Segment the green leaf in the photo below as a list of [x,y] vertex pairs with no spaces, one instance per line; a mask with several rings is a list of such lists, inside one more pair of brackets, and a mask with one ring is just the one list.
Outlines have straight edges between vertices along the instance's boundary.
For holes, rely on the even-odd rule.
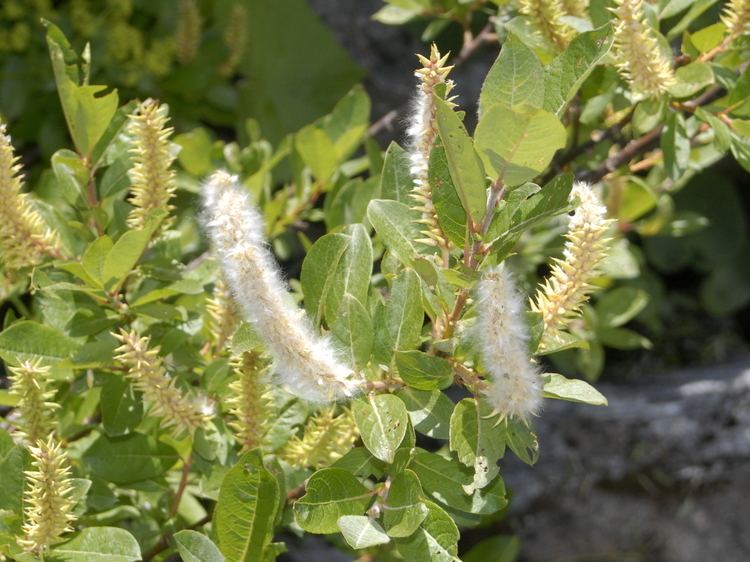
[[303,160],[310,168],[316,178],[322,181],[328,180],[337,169],[338,160],[334,143],[328,136],[325,131],[314,125],[309,125],[300,130],[295,137],[295,145]]
[[676,83],[670,87],[669,92],[673,97],[682,99],[691,97],[698,93],[702,89],[714,83],[714,75],[710,65],[703,62],[694,62],[679,68],[675,71]]
[[143,418],[143,402],[136,396],[132,385],[124,377],[112,374],[105,374],[100,401],[103,428],[110,437],[129,434],[134,430]]
[[55,25],[48,21],[42,20],[47,29],[47,41],[58,91],[69,131],[79,155],[90,156],[97,143],[106,131],[117,109],[118,97],[116,90],[100,96],[107,88],[106,86],[78,85],[77,57],[62,33]]
[[119,288],[140,260],[147,247],[154,232],[167,213],[163,209],[150,212],[146,222],[146,226],[142,229],[126,231],[114,244],[104,261],[101,278],[106,289],[114,291]]
[[576,36],[565,51],[551,62],[545,69],[544,86],[544,92],[545,98],[543,108],[552,113],[561,116],[567,104],[573,97],[594,68],[607,54],[612,46],[613,36],[611,24],[608,24],[594,30],[582,33]]
[[512,107],[524,104],[538,108],[542,107],[545,97],[544,91],[545,85],[545,79],[543,67],[536,55],[513,34],[509,33],[496,60],[488,72],[482,87],[479,100],[479,113],[480,117],[490,108],[497,104],[502,104]]
[[342,457],[335,462],[332,467],[339,468],[347,471],[358,477],[365,477],[374,476],[378,478],[385,472],[386,466],[383,462],[377,459],[364,447],[356,447],[351,449]]
[[392,464],[395,453],[405,436],[408,424],[408,415],[405,405],[398,396],[387,394],[371,395],[352,402],[352,413],[365,446],[378,459]]
[[647,306],[649,298],[648,293],[640,289],[634,287],[624,286],[608,291],[601,296],[597,302],[595,308],[598,318],[602,324],[611,327],[618,327],[623,325],[640,313]]
[[474,469],[474,484],[476,488],[482,488],[488,485],[499,472],[497,461],[504,455],[505,443],[503,432],[496,427],[496,422],[490,418],[491,410],[476,399],[465,398],[456,405],[450,421],[450,450],[456,452],[459,460],[465,465]]
[[597,390],[585,381],[577,379],[569,379],[560,374],[552,373],[543,374],[544,385],[543,390],[545,398],[551,398],[599,406],[606,406],[608,403],[606,398]]
[[[5,430],[0,429],[0,474],[2,474],[2,486],[0,486],[0,514],[7,512],[11,514],[16,518],[15,522],[6,521],[9,529],[16,533],[21,531],[25,484],[25,471],[31,468],[31,457],[26,448],[20,445],[14,445],[12,440]],[[0,518],[0,533],[2,529],[2,518]]]
[[95,283],[97,287],[103,287],[104,283],[103,274],[104,265],[107,257],[113,246],[113,242],[109,236],[104,235],[90,244],[83,255],[82,260],[82,265],[85,271]]
[[211,539],[201,533],[191,530],[184,530],[174,534],[174,540],[183,562],[225,562],[225,558]]
[[85,466],[96,476],[104,480],[120,485],[128,484],[158,477],[175,465],[180,457],[172,447],[149,436],[137,433],[128,436],[111,438],[105,435],[100,435],[83,454],[82,460]]
[[510,535],[497,535],[484,540],[472,547],[470,551],[462,556],[463,562],[516,562],[520,549],[520,542],[518,537]]
[[418,476],[423,488],[427,495],[452,509],[468,513],[481,514],[487,514],[496,512],[507,504],[505,488],[502,480],[498,476],[488,485],[480,490],[475,488],[473,475],[471,470],[455,461],[449,460],[439,455],[418,449],[409,466]]
[[77,342],[50,326],[31,321],[24,320],[13,324],[0,333],[0,356],[4,360],[13,364],[19,364],[24,361],[40,358],[49,363],[57,363],[70,358],[81,347]]
[[413,188],[413,180],[410,172],[409,157],[408,153],[400,146],[396,143],[392,141],[389,145],[386,151],[380,181],[380,196],[384,199],[392,199],[408,205],[413,204],[410,195]]
[[543,110],[528,107],[512,109],[498,103],[484,112],[475,132],[475,143],[485,167],[493,176],[501,179],[505,185],[512,186],[518,185],[540,174],[547,167],[556,151],[566,145],[566,131],[556,116]]
[[307,482],[305,495],[296,502],[293,508],[296,522],[304,531],[321,534],[329,534],[338,532],[338,521],[342,516],[351,515],[361,515],[365,512],[371,501],[373,494],[350,473],[342,469],[336,468],[325,468],[314,473]]
[[672,179],[677,179],[682,176],[688,165],[690,158],[690,140],[686,128],[685,121],[681,114],[675,111],[671,111],[667,116],[665,126],[661,138],[661,148],[663,152],[665,173]]
[[416,350],[409,351],[396,351],[395,356],[396,365],[400,376],[408,386],[420,390],[445,389],[453,383],[453,371],[450,362],[446,359]]
[[480,224],[485,213],[486,201],[486,178],[482,163],[466,130],[457,113],[449,106],[447,102],[435,96],[437,128],[446,154],[448,165],[455,190],[467,214],[476,225]]
[[423,492],[417,475],[411,470],[405,469],[392,480],[388,493],[387,499],[383,508],[383,523],[388,535],[392,537],[408,537],[416,531],[428,515],[428,509],[423,502]]
[[399,258],[403,264],[408,266],[412,264],[414,259],[418,254],[414,241],[420,237],[419,230],[415,221],[417,217],[406,204],[393,200],[377,199],[370,202],[367,208],[367,217],[387,248]]
[[428,515],[416,533],[410,537],[396,540],[398,550],[405,560],[438,562],[459,562],[457,545],[460,534],[454,521],[443,509],[431,502],[425,502],[428,510]]
[[518,458],[527,464],[532,465],[537,462],[539,455],[539,446],[537,436],[526,422],[518,420],[514,418],[507,419],[498,426],[504,429],[505,433],[506,444],[514,453]]
[[370,99],[361,85],[355,85],[335,106],[330,114],[321,119],[319,123],[328,136],[333,142],[338,161],[342,162],[354,152],[361,142],[369,124],[370,110]]
[[142,560],[139,544],[133,535],[125,529],[113,527],[90,527],[82,530],[69,540],[52,548],[49,555],[45,555],[44,560],[51,562],[134,562]]
[[429,167],[429,180],[435,212],[441,229],[452,243],[458,247],[463,247],[466,234],[467,215],[453,183],[446,153],[442,144],[438,143],[431,152]]
[[407,268],[394,280],[390,296],[384,306],[377,308],[374,319],[375,333],[374,355],[376,360],[383,364],[389,364],[396,350],[408,350],[416,348],[419,343],[424,318],[424,314],[421,302],[421,286],[419,278],[413,270]]
[[89,180],[89,172],[82,158],[76,153],[67,149],[60,149],[53,154],[51,160],[52,169],[59,185],[62,189],[62,192],[68,202],[75,203],[78,198],[84,196],[86,192],[87,184]]
[[334,336],[342,345],[346,353],[347,364],[362,368],[368,363],[373,347],[373,327],[369,312],[356,298],[347,293],[343,297],[339,310],[331,327],[331,331]]
[[450,420],[454,406],[450,399],[438,390],[428,391],[422,391],[411,388],[404,388],[397,393],[406,406],[412,425],[416,431],[434,439],[448,439]]
[[[288,0],[284,10],[279,10],[277,0],[243,0],[241,4],[248,14],[245,18],[247,40],[238,68],[239,75],[247,79],[240,81],[237,87],[239,94],[237,106],[240,113],[235,120],[239,129],[243,131],[247,118],[257,119],[265,138],[275,145],[286,134],[294,131],[329,112],[336,102],[346,95],[362,76],[362,72],[305,0]],[[230,26],[233,10],[218,10],[219,24],[217,32]]]
[[300,281],[305,297],[305,308],[318,324],[324,317],[330,324],[335,320],[340,308],[345,294],[349,294],[362,303],[367,302],[368,293],[372,269],[373,253],[371,242],[366,229],[360,223],[348,227],[345,233],[328,234],[318,239],[310,249],[303,263]]
[[181,149],[177,156],[180,165],[190,174],[197,177],[202,177],[210,173],[214,167],[211,159],[212,145],[211,139],[206,129],[201,126],[188,132],[174,136],[174,143],[181,147]]
[[273,537],[275,518],[281,504],[279,484],[275,477],[263,466],[262,457],[259,451],[253,450],[243,455],[235,465],[225,476],[220,489],[214,517],[215,530],[220,550],[231,562],[253,562],[261,560]]
[[379,524],[368,516],[362,515],[347,515],[339,518],[337,522],[339,528],[347,543],[354,549],[361,549],[388,543],[390,539]]
[[[603,327],[596,331],[601,344],[617,349],[628,350],[643,348],[649,350],[652,346],[651,341],[636,332],[625,328],[608,327]],[[747,290],[743,293],[730,293],[733,298],[739,298],[741,302],[746,302],[750,296]],[[727,298],[723,295],[723,303],[727,303]]]

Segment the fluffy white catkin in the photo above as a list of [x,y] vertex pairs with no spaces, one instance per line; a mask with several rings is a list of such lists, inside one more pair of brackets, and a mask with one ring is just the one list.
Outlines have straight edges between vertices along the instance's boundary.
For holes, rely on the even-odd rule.
[[483,392],[489,403],[501,417],[516,416],[524,419],[538,412],[542,402],[542,385],[538,369],[529,356],[528,347],[529,334],[524,318],[524,300],[519,292],[509,271],[503,267],[496,267],[487,271],[478,285],[478,317],[477,330],[485,368],[489,375],[489,381]]
[[266,244],[262,217],[234,176],[220,171],[210,177],[203,189],[208,231],[215,251],[223,267],[225,278],[246,318],[253,326],[274,360],[274,371],[279,381],[298,397],[318,402],[352,396],[358,389],[358,381],[351,369],[339,361],[329,340],[317,334],[303,312],[292,303],[275,261]]

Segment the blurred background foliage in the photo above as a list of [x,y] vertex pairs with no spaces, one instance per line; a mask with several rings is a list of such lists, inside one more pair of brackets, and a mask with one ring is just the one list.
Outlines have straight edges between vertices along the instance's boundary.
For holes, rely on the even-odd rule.
[[[273,235],[275,250],[295,278],[305,249],[324,229],[363,219],[368,200],[383,183],[378,178],[384,164],[381,150],[392,137],[404,144],[398,113],[390,131],[366,138],[363,150],[358,146],[373,118],[369,96],[356,85],[362,81],[378,96],[377,86],[339,42],[363,30],[338,21],[337,38],[305,0],[259,0],[176,0],[161,2],[142,0],[5,0],[0,8],[0,108],[38,194],[52,202],[62,171],[44,170],[42,163],[69,143],[47,48],[42,18],[56,23],[70,39],[74,50],[90,54],[90,82],[117,88],[120,100],[154,97],[169,105],[179,147],[181,198],[192,198],[199,179],[219,165],[248,177],[246,183],[262,203]],[[601,283],[608,288],[588,307],[576,333],[588,342],[589,349],[565,351],[552,359],[562,371],[598,378],[607,360],[609,376],[623,376],[680,365],[723,360],[747,350],[750,331],[750,244],[746,171],[733,159],[709,148],[696,156],[696,168],[673,181],[658,168],[613,177],[608,183],[608,205],[622,236],[614,247]],[[490,21],[501,43],[508,29],[533,43],[522,21],[502,19],[505,2],[467,2],[460,0],[393,0],[375,4],[373,27],[400,26],[412,45],[433,40],[462,59]],[[582,87],[581,134],[596,130],[630,107],[620,79],[611,67],[599,67]],[[518,269],[527,273],[530,284],[546,273],[543,264],[560,250],[562,229],[547,224],[522,241],[515,259]],[[688,26],[699,29],[716,19],[722,3],[707,1],[695,3],[659,2],[675,42]],[[643,102],[634,116],[634,126],[644,132],[661,113]],[[592,2],[591,19],[596,26],[607,21],[609,2]],[[336,144],[334,162],[319,158],[321,135]],[[312,2],[337,27],[337,20],[329,16],[339,2]],[[489,40],[477,58],[492,61],[498,50]],[[343,122],[356,138],[335,138]],[[332,182],[313,180],[330,176],[339,166],[345,171]],[[392,89],[413,88],[408,74]],[[407,68],[413,66],[413,53],[403,50]],[[387,55],[378,61],[389,80]],[[750,155],[734,154],[747,169]],[[602,143],[589,158],[607,150],[609,143]],[[463,76],[461,89],[472,88]],[[117,189],[126,188],[110,178]],[[304,227],[294,223],[304,217]]]

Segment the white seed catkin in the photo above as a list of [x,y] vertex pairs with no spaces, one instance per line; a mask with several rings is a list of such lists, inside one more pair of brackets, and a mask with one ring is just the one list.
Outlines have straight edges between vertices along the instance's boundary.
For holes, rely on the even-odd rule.
[[359,382],[352,370],[339,360],[329,340],[317,334],[303,312],[293,305],[276,263],[265,242],[263,220],[243,188],[237,184],[236,178],[224,172],[215,172],[203,187],[203,195],[207,218],[207,227],[215,252],[222,265],[225,277],[238,304],[273,358],[275,377],[294,394],[309,401],[320,402],[350,397],[358,391]]
[[501,266],[486,271],[478,286],[478,314],[477,331],[485,368],[489,376],[489,381],[483,392],[490,405],[502,418],[514,416],[524,419],[539,412],[542,400],[542,384],[538,368],[529,355],[528,348],[529,335],[524,316],[524,300],[519,292],[509,271]]

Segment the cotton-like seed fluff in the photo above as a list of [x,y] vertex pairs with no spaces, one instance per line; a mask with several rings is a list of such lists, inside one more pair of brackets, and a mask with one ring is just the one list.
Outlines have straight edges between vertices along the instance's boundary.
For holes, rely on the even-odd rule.
[[589,281],[596,276],[598,266],[605,255],[607,242],[606,231],[611,221],[606,219],[606,209],[598,196],[588,184],[576,181],[570,194],[570,199],[579,199],[579,204],[569,222],[563,254],[563,259],[556,259],[548,279],[538,291],[531,309],[541,314],[543,322],[545,339],[554,339],[566,328],[570,320],[579,314],[581,306],[588,298],[593,289]]
[[415,203],[415,210],[419,212],[422,238],[417,241],[429,246],[448,247],[448,241],[438,223],[432,200],[431,187],[429,181],[429,159],[437,137],[436,108],[434,97],[437,92],[437,85],[445,84],[444,95],[448,102],[453,104],[449,95],[454,83],[446,78],[453,67],[445,65],[448,55],[442,56],[434,43],[429,58],[417,55],[422,66],[415,73],[419,81],[415,106],[409,121],[407,132],[411,146],[409,154],[410,162],[410,169],[414,185],[411,196]]
[[484,274],[478,286],[478,314],[477,329],[484,367],[489,375],[489,380],[483,392],[489,404],[502,418],[513,416],[523,419],[538,413],[542,400],[542,385],[538,368],[529,355],[528,348],[529,335],[524,316],[524,301],[506,267],[500,266],[489,270]]
[[231,289],[235,300],[245,314],[245,319],[252,324],[274,361],[273,369],[278,380],[297,396],[310,401],[324,401],[352,396],[358,391],[359,382],[353,371],[339,360],[329,339],[316,334],[311,324],[302,311],[292,303],[286,287],[274,259],[265,242],[263,221],[260,214],[235,178],[224,172],[216,172],[205,184],[203,190],[207,229],[215,252],[223,268],[225,278]]
[[671,63],[664,55],[651,27],[646,23],[643,8],[643,0],[616,0],[617,5],[614,9],[616,20],[614,39],[614,51],[618,68],[625,79],[629,82],[634,93],[646,97],[657,97],[668,90],[676,82]]

